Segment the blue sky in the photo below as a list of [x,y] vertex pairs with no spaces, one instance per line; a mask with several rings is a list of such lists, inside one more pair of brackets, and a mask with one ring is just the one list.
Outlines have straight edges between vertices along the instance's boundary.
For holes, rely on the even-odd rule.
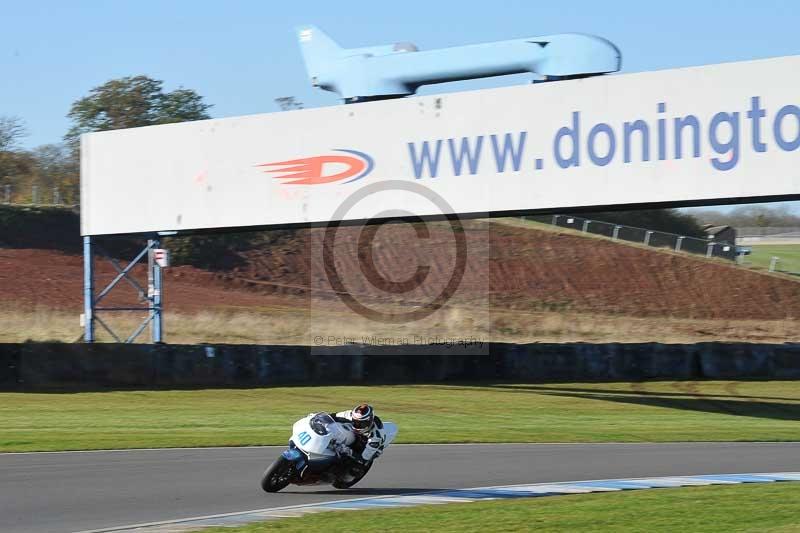
[[[623,50],[624,70],[629,72],[785,55],[800,54],[800,18],[796,2],[788,0],[635,2],[631,1],[447,1],[361,2],[301,1],[297,2],[229,1],[74,0],[70,1],[0,0],[3,28],[0,38],[0,115],[17,115],[25,121],[31,134],[23,143],[28,147],[59,141],[69,125],[65,116],[72,102],[108,79],[142,73],[164,81],[167,89],[183,86],[197,90],[213,105],[212,116],[219,117],[276,111],[275,97],[293,95],[309,107],[337,104],[335,95],[314,90],[308,83],[292,30],[302,23],[315,23],[346,47],[410,41],[425,49],[468,43],[573,31],[598,34],[615,42]],[[519,78],[436,86],[424,92],[437,92],[523,82]]]
[[[0,41],[0,114],[22,117],[31,133],[24,141],[25,148],[59,141],[70,125],[65,116],[72,102],[111,78],[141,74],[164,80],[167,90],[181,86],[197,90],[211,105],[214,118],[275,111],[275,97],[293,95],[310,108],[338,104],[336,95],[312,89],[307,79],[292,28],[309,22],[318,25],[346,48],[411,40],[423,49],[564,32],[594,33],[612,40],[623,51],[623,71],[629,72],[800,54],[800,17],[795,0],[674,0],[669,2],[530,0],[461,1],[345,2],[317,1],[275,2],[248,0],[208,1],[50,0],[0,0],[3,28]],[[508,78],[441,85],[421,90],[422,94],[525,82],[525,75]]]

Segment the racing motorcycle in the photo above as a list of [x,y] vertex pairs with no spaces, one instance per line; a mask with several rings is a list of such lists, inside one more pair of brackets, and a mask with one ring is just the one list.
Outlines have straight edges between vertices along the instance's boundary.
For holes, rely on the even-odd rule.
[[364,463],[348,455],[345,450],[355,447],[354,454],[361,456],[351,424],[337,422],[329,413],[312,413],[294,423],[288,447],[266,470],[261,481],[261,488],[267,492],[278,492],[290,484],[305,485],[330,484],[337,489],[346,489],[355,485],[367,474],[373,463],[396,437],[398,429],[395,423],[385,422],[376,431],[375,436],[381,439],[377,451],[369,462]]

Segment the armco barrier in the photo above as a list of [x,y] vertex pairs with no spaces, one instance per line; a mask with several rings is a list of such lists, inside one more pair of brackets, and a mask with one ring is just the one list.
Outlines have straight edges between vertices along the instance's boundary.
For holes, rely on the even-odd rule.
[[800,379],[800,344],[744,344],[722,343],[674,344],[643,343],[639,344],[486,344],[465,349],[442,346],[375,346],[355,345],[328,347],[231,345],[151,345],[27,343],[23,344],[0,344],[0,390],[97,390],[123,388],[246,387],[301,384],[422,383],[499,380],[508,381],[558,381],[757,378],[768,379]]

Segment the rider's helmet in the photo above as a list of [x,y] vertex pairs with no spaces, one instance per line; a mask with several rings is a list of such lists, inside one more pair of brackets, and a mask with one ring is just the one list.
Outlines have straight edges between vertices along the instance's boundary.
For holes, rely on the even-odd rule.
[[353,408],[351,412],[352,425],[355,432],[364,435],[368,435],[372,429],[375,417],[373,409],[371,405],[364,403],[366,404],[361,404]]

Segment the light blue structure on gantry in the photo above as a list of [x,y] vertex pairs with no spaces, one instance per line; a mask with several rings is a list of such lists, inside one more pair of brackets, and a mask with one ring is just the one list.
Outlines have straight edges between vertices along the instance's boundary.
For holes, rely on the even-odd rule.
[[405,43],[346,49],[341,47],[320,29],[314,26],[305,26],[297,29],[301,49],[309,77],[314,86],[339,94],[346,103],[401,97],[414,94],[420,86],[439,83],[522,73],[535,74],[535,81],[553,81],[588,77],[619,71],[621,66],[621,52],[612,42],[596,36],[570,33],[510,40],[422,51],[413,44]]

